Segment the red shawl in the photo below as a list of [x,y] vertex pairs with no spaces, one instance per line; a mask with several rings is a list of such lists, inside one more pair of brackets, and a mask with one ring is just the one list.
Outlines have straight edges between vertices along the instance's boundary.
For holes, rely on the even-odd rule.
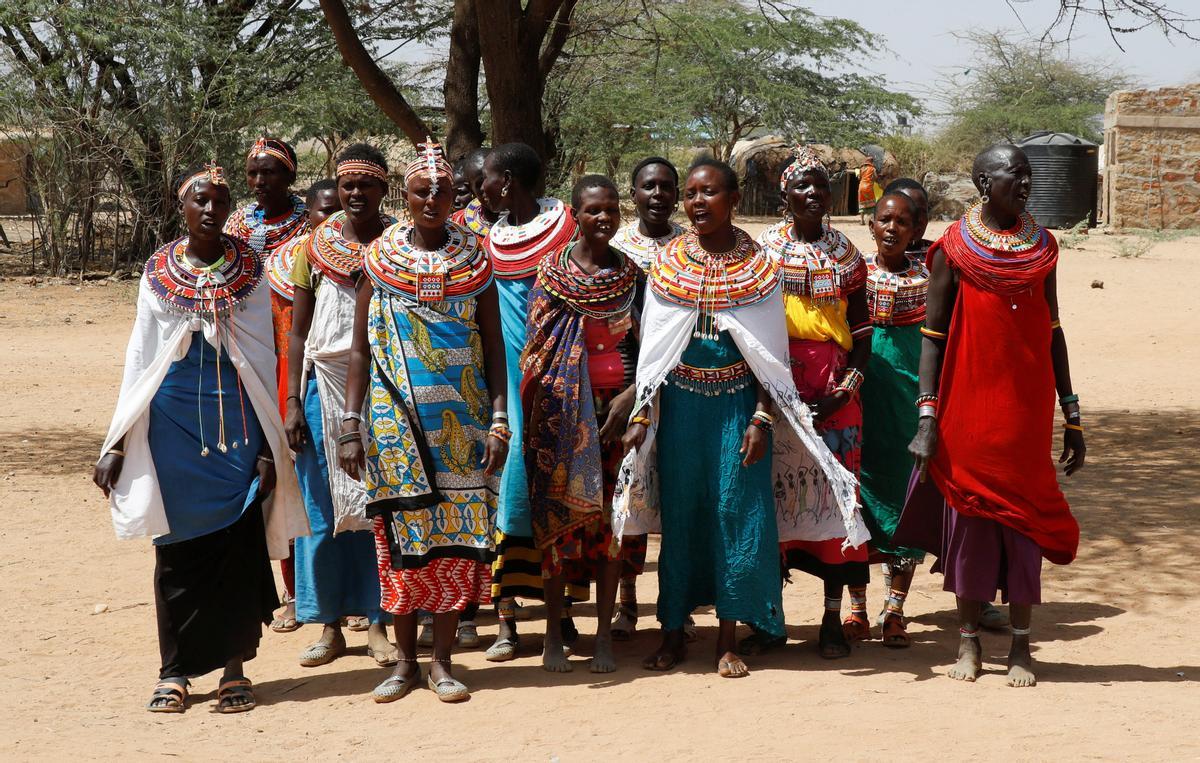
[[[1020,256],[1025,265],[1005,268],[1006,253],[988,249],[986,267],[979,267],[979,242],[965,240],[962,225],[954,225],[930,251],[930,257],[940,246],[961,278],[949,332],[940,380],[939,446],[930,468],[932,478],[949,504],[960,513],[993,519],[1033,539],[1049,561],[1063,565],[1075,559],[1080,530],[1060,489],[1050,448],[1054,434],[1055,388],[1051,354],[1050,316],[1043,283],[1056,264],[1057,247],[1048,232],[1038,247]],[[1007,295],[985,289],[998,268],[1004,272],[1003,292],[1010,291],[1020,279],[1024,288]]]

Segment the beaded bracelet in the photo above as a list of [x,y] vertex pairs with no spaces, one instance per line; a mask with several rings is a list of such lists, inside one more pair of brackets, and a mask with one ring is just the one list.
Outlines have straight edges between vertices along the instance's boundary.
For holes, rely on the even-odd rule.
[[764,411],[756,411],[752,418],[760,420],[768,424],[773,425],[775,422],[774,417]]
[[510,442],[512,435],[511,430],[506,426],[502,424],[493,424],[490,428],[488,434],[489,437],[493,437],[505,443]]
[[917,406],[928,403],[936,406],[939,401],[939,396],[935,393],[926,393],[918,396],[915,402]]
[[1072,393],[1059,398],[1059,402],[1060,406],[1064,406],[1073,403],[1078,403],[1080,399],[1078,394]]
[[773,431],[773,425],[759,418],[752,417],[749,423],[749,426],[760,428],[765,432],[769,432]]

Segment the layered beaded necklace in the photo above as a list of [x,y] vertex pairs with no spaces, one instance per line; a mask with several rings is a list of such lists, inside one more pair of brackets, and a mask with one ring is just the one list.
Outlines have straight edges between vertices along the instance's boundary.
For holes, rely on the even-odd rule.
[[610,243],[612,247],[622,252],[630,258],[644,271],[648,270],[662,249],[670,242],[682,234],[684,230],[680,224],[670,221],[670,231],[665,235],[658,237],[651,237],[640,233],[639,222],[635,220],[619,230]]
[[1028,211],[1024,210],[1019,214],[1017,224],[1012,228],[1002,231],[993,231],[982,220],[982,202],[977,202],[968,211],[964,219],[966,228],[971,238],[977,243],[987,248],[1001,252],[1024,253],[1030,251],[1040,243],[1042,230]]
[[485,215],[481,204],[478,199],[472,199],[462,211],[462,219],[463,223],[470,231],[474,233],[482,239],[488,237],[492,224]]
[[403,224],[391,225],[367,250],[364,256],[364,271],[375,285],[388,292],[422,303],[462,300],[478,296],[492,281],[492,267],[483,250],[479,237],[459,224],[446,220],[447,242],[436,251],[421,249],[413,243],[414,227]]
[[786,219],[762,232],[760,242],[767,251],[781,262],[782,268],[783,287],[786,293],[797,296],[806,296],[819,303],[832,303],[845,298],[863,285],[866,275],[861,253],[845,235],[830,226],[823,225],[821,237],[816,242],[808,242],[796,237],[793,223]]
[[[257,289],[265,271],[262,258],[239,240],[223,234],[222,241],[224,251],[220,259],[209,265],[196,266],[187,259],[188,236],[183,237],[160,248],[147,263],[145,275],[150,289],[169,312],[194,315],[197,321],[202,316],[211,316],[218,340],[223,343],[223,333],[236,345],[236,324],[232,317],[232,310]],[[219,424],[217,449],[222,453],[239,448],[237,439],[228,444],[226,438],[223,382],[221,374],[221,354],[217,353],[217,390]],[[199,400],[203,384],[204,353],[207,340],[200,337],[200,376],[197,389],[201,456],[208,456],[210,451],[204,440],[203,407]],[[237,391],[242,420],[243,436],[242,444],[249,445],[244,396],[240,373],[237,374]]]
[[694,338],[716,339],[719,334],[715,316],[719,311],[752,305],[768,297],[779,284],[780,268],[743,230],[734,227],[735,247],[727,252],[713,253],[703,249],[696,231],[689,231],[672,241],[652,266],[650,279],[651,287],[659,296],[675,304],[699,310],[698,322],[693,333]]
[[555,199],[543,198],[538,200],[539,211],[531,221],[520,225],[509,224],[507,215],[502,216],[492,227],[486,241],[486,246],[497,277],[509,280],[522,279],[536,273],[539,262],[544,256],[558,252],[576,237],[577,229],[570,207]]
[[[356,277],[363,267],[363,255],[364,244],[360,242],[351,242],[344,237],[342,230],[348,219],[346,211],[338,211],[321,223],[311,234],[308,251],[311,262],[336,283],[345,286],[353,286]],[[385,228],[395,223],[396,219],[381,213],[380,220]]]
[[571,262],[571,253],[578,242],[573,242],[559,254],[546,257],[539,264],[538,283],[550,295],[562,300],[578,313],[595,319],[619,322],[628,315],[636,295],[638,268],[632,261],[617,250],[612,250],[618,261],[618,267],[603,269],[594,274],[586,274]]
[[891,272],[884,266],[880,257],[869,254],[865,256],[867,270],[866,297],[872,322],[877,325],[888,325],[905,326],[923,322],[925,318],[929,273],[920,254],[906,253],[907,266],[903,272]]
[[271,252],[292,237],[307,230],[307,210],[304,202],[299,196],[294,195],[290,196],[291,211],[268,221],[264,216],[264,211],[257,202],[249,204],[237,215],[230,219],[226,232],[244,239],[250,247],[260,254],[265,254]]
[[287,301],[292,301],[294,297],[294,286],[291,279],[291,275],[298,253],[309,246],[310,233],[303,233],[287,241],[280,247],[274,251],[267,265],[267,276],[268,282],[274,292]]

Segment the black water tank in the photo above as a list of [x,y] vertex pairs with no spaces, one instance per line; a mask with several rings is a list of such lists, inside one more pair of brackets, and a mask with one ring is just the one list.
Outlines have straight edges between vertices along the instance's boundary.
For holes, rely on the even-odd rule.
[[1027,209],[1042,226],[1049,228],[1069,228],[1086,219],[1089,227],[1096,225],[1098,164],[1099,154],[1097,145],[1071,134],[1043,131],[1034,133],[1016,144],[1027,154],[1032,170],[1032,187]]

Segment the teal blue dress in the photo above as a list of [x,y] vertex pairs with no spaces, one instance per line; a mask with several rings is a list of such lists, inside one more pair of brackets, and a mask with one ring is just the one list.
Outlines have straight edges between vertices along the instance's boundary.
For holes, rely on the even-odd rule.
[[[676,369],[662,386],[659,399],[658,457],[662,529],[659,569],[658,621],[668,630],[682,628],[688,615],[698,606],[715,605],[718,618],[745,622],[773,636],[784,635],[777,527],[771,485],[770,443],[765,456],[752,466],[743,467],[739,450],[744,433],[756,407],[756,384],[748,369],[742,379],[698,392]],[[681,358],[681,365],[704,369],[726,368],[743,360],[729,333],[722,331],[717,340],[693,338]]]

